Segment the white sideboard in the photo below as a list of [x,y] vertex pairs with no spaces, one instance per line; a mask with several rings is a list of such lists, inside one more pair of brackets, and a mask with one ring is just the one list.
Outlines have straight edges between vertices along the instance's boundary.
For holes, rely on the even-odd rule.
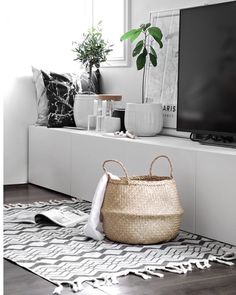
[[[116,159],[122,161],[126,167],[130,175],[142,175],[148,173],[149,166],[152,159],[158,155],[165,154],[171,159],[174,169],[174,176],[182,204],[185,210],[182,221],[181,228],[187,231],[193,232],[219,240],[236,244],[236,165],[236,150],[229,148],[205,146],[187,139],[167,136],[159,136],[135,139],[119,138],[106,134],[63,128],[50,129],[45,127],[35,126],[29,126],[29,182],[73,196],[82,198],[91,201],[98,182],[103,173],[102,166],[103,161],[109,159]],[[167,161],[163,159],[154,165],[154,172],[159,175],[169,175],[169,167]],[[122,175],[123,173],[118,166],[111,164],[107,168],[114,174]]]

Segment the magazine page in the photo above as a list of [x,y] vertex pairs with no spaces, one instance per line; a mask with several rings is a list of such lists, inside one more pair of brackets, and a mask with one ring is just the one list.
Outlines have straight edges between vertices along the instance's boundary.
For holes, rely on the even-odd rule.
[[69,206],[62,206],[57,208],[48,210],[49,211],[43,211],[35,215],[35,218],[36,222],[40,222],[40,218],[41,219],[45,217],[57,224],[64,227],[72,226],[79,223],[84,221],[87,220],[89,215],[86,213],[77,209],[72,208]]

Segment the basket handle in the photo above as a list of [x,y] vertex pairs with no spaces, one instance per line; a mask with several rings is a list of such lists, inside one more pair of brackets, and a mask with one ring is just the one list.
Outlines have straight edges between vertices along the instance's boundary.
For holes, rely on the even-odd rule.
[[161,156],[156,156],[158,157],[154,158],[150,165],[149,174],[151,177],[152,175],[152,170],[154,162],[155,162],[159,159],[162,158],[166,158],[168,160],[170,168],[170,177],[173,178],[173,168],[172,164],[170,160],[167,156],[163,155],[159,155]]
[[105,161],[104,161],[102,166],[105,173],[109,176],[108,172],[105,166],[106,164],[106,163],[110,162],[114,162],[120,165],[125,174],[125,176],[127,180],[128,183],[129,179],[127,171],[123,164],[117,160],[107,160]]

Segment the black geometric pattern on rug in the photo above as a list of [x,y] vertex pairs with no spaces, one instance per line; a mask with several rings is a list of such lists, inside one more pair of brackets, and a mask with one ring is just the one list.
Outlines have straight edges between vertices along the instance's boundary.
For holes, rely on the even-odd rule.
[[93,240],[84,236],[83,229],[85,222],[70,228],[59,227],[53,224],[46,225],[21,223],[11,223],[6,220],[17,212],[25,211],[37,212],[67,203],[75,208],[89,213],[91,205],[90,202],[74,199],[70,201],[52,201],[48,203],[41,202],[25,205],[20,204],[5,206],[4,213],[5,220],[4,227],[4,258],[10,260],[38,275],[57,285],[54,294],[60,294],[63,288],[63,284],[70,285],[73,291],[78,291],[83,289],[83,282],[88,281],[92,281],[95,287],[104,284],[113,284],[118,283],[117,277],[133,273],[145,279],[149,278],[154,275],[161,277],[164,275],[164,271],[169,271],[181,274],[192,270],[193,267],[202,268],[210,267],[210,261],[216,261],[230,265],[233,263],[228,261],[235,259],[236,247],[220,242],[215,241],[193,234],[180,231],[179,235],[173,241],[161,244],[151,245],[133,245],[116,243],[108,240],[98,241]]

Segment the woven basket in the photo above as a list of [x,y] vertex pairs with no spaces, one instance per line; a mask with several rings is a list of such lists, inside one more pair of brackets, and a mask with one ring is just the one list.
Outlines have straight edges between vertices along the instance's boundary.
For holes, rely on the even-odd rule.
[[[178,233],[183,212],[178,195],[175,181],[172,175],[173,170],[171,162],[167,156],[162,155],[157,157],[152,161],[150,166],[149,175],[145,176],[141,176],[129,177],[126,169],[121,162],[114,160],[106,160],[103,164],[103,168],[108,177],[108,181],[101,211],[102,215],[104,234],[111,240],[125,243],[136,244],[150,244],[168,241],[176,237]],[[170,176],[153,176],[152,171],[153,163],[160,158],[166,158],[170,166]],[[105,166],[109,162],[114,162],[120,164],[126,176],[118,180],[111,179]]]

